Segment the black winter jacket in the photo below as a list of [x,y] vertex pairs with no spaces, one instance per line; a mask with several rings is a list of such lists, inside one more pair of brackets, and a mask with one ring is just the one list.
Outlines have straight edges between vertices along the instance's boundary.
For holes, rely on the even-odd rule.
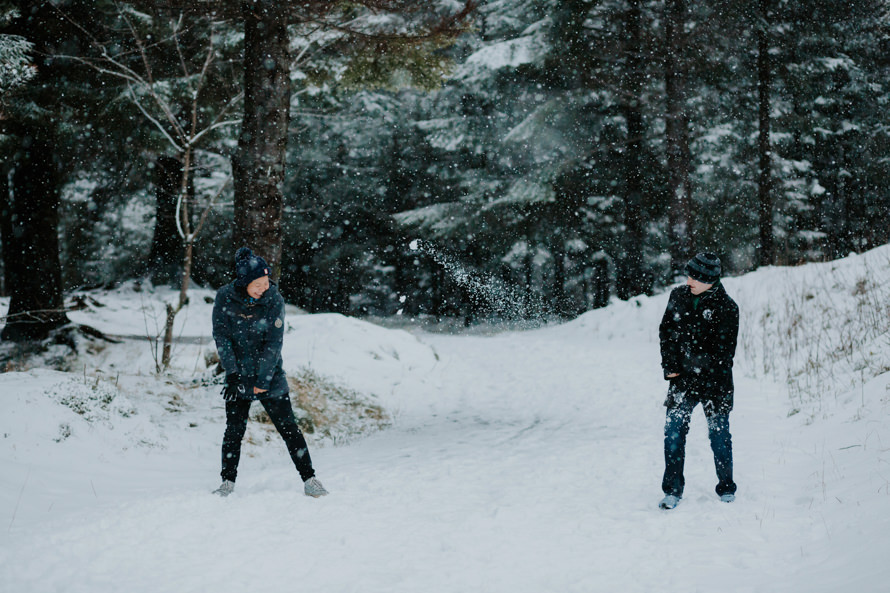
[[[222,366],[227,374],[236,372],[240,374],[246,390],[244,398],[253,400],[287,394],[289,390],[283,369],[281,352],[284,332],[284,302],[276,286],[272,284],[263,296],[251,305],[247,303],[242,290],[229,283],[217,292],[212,318],[213,334]],[[269,390],[258,395],[253,394],[253,387]]]
[[732,369],[739,327],[739,310],[737,305],[729,296],[722,285],[718,283],[712,289],[698,296],[698,302],[687,285],[673,289],[659,329],[664,376],[679,372],[679,377],[672,379],[666,406],[671,407],[684,397],[703,402],[708,413],[728,413],[733,407],[734,387]]

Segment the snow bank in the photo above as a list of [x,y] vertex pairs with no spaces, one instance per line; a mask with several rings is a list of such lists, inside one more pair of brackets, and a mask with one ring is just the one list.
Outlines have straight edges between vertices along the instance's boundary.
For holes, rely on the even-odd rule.
[[0,432],[3,436],[5,446],[2,450],[14,461],[23,455],[43,454],[52,455],[61,448],[87,450],[115,448],[125,450],[131,447],[158,446],[163,439],[154,423],[148,418],[140,415],[136,405],[108,380],[40,369],[0,374],[0,392],[4,397],[3,412],[0,416]]
[[[808,264],[797,267],[766,267],[740,277],[724,278],[723,283],[740,308],[739,346],[736,358],[736,371],[753,378],[772,379],[788,385],[790,413],[804,411],[811,417],[817,414],[830,415],[838,406],[842,397],[847,403],[869,381],[890,371],[890,246],[883,247],[833,262]],[[668,291],[652,297],[636,297],[626,302],[616,301],[606,308],[589,312],[565,326],[567,331],[587,330],[609,340],[618,337],[650,340],[657,339],[658,325],[667,303]]]
[[381,397],[388,406],[401,405],[400,385],[409,377],[422,377],[438,363],[434,349],[406,331],[387,329],[359,320],[336,314],[321,314],[292,317],[288,318],[288,328],[282,353],[286,372],[294,373],[301,367],[311,368],[324,375],[340,379],[354,389]]

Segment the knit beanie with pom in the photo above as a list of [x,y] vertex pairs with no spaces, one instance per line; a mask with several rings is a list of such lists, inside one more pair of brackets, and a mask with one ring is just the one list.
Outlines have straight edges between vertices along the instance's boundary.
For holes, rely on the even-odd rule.
[[243,247],[237,250],[235,257],[235,268],[236,276],[235,285],[241,287],[245,287],[255,280],[264,276],[270,275],[271,269],[265,260],[261,257],[255,254],[247,247]]

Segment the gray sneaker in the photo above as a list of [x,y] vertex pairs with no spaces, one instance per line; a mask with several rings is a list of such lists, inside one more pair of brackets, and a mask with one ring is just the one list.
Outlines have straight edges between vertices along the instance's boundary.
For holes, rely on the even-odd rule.
[[666,495],[658,505],[660,509],[669,510],[673,509],[677,506],[680,501],[679,497],[672,495]]
[[328,495],[328,492],[315,476],[304,482],[304,493],[308,496],[317,498],[323,496]]
[[235,486],[235,482],[227,480],[224,480],[218,489],[214,490],[213,493],[223,497],[230,495],[233,491]]

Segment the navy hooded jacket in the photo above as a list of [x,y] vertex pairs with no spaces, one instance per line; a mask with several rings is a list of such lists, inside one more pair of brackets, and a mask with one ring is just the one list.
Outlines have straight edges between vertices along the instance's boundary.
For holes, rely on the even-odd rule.
[[[245,398],[250,400],[285,395],[289,390],[282,364],[281,352],[283,343],[285,310],[283,299],[274,283],[258,300],[251,304],[242,289],[236,287],[231,283],[221,288],[217,293],[212,316],[213,335],[218,351],[221,364],[227,374],[239,373],[246,390]],[[264,393],[254,394],[253,387],[268,390]]]

